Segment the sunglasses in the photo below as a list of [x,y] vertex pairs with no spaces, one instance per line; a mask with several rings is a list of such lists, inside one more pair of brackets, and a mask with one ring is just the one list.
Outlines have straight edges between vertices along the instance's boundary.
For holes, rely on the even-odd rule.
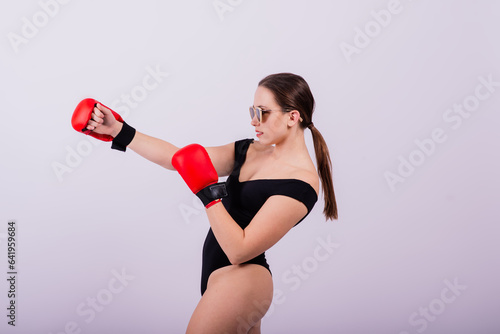
[[[250,108],[249,106],[249,110],[251,118],[252,120],[256,115],[258,122],[261,122],[263,113],[264,112],[268,113],[273,112],[273,110],[263,110],[263,109],[259,107],[255,107],[251,106]],[[300,120],[302,123],[303,119],[300,117],[299,121]],[[284,110],[285,112],[290,110]],[[276,110],[274,111],[279,111],[280,110]]]
[[251,119],[253,119],[256,115],[258,122],[262,122],[261,121],[263,117],[263,112],[269,112],[272,110],[263,110],[263,109],[259,107],[255,107],[251,106],[249,108]]

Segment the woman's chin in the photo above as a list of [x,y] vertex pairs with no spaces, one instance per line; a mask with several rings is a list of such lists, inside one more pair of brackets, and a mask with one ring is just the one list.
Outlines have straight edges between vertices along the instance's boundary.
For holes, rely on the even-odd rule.
[[260,143],[259,144],[266,146],[270,146],[275,144],[272,141],[268,140],[264,139],[266,138],[260,138],[258,136],[256,141]]
[[258,134],[256,136],[256,141],[257,141],[262,144],[266,144],[267,141],[265,137],[263,139],[263,136]]

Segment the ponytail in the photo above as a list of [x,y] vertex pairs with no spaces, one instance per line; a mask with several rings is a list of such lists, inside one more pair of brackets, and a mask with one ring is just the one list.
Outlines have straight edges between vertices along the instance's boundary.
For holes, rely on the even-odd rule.
[[317,128],[316,129],[312,121],[308,127],[311,131],[313,140],[317,164],[318,174],[320,178],[325,202],[323,213],[327,219],[338,219],[337,207],[333,185],[331,172],[332,166],[328,148],[323,137]]

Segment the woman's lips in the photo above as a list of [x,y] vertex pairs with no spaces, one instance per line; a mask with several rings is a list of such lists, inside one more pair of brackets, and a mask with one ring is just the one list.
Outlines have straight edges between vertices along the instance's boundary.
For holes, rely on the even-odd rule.
[[256,136],[258,137],[262,135],[263,133],[264,132],[256,131]]

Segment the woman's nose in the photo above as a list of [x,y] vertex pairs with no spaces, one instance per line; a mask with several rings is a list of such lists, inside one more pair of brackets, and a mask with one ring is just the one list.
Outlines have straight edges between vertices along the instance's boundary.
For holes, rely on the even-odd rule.
[[251,124],[252,126],[256,126],[259,125],[259,122],[257,118],[257,115],[253,115],[255,116],[251,119]]

